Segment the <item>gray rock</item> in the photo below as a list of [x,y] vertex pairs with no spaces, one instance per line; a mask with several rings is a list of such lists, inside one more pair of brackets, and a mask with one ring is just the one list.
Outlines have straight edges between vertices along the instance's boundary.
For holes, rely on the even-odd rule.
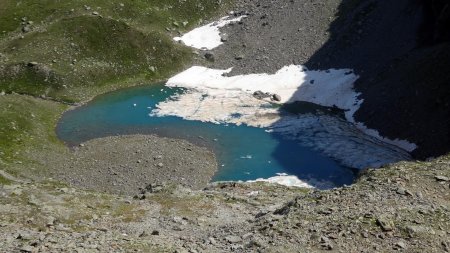
[[399,187],[396,192],[397,193],[401,195],[406,195],[413,196],[413,193],[406,189],[402,187]]
[[31,31],[31,27],[27,25],[28,26],[24,26],[22,29],[22,32],[25,33],[27,33]]
[[54,217],[50,216],[47,217],[46,226],[47,226],[49,227],[55,225],[55,223],[56,219]]
[[228,34],[224,34],[226,33],[220,35],[222,43],[223,42],[229,41],[228,40],[229,37]]
[[273,94],[272,99],[273,100],[278,102],[281,101],[281,96],[277,94]]
[[383,231],[388,232],[388,231],[392,231],[394,226],[393,222],[384,217],[379,217],[377,220],[377,225],[379,225]]
[[210,244],[213,245],[217,245],[217,241],[212,237],[211,237],[209,238],[208,239]]
[[403,241],[400,241],[396,243],[395,246],[402,249],[406,249],[407,246],[406,245]]
[[208,52],[204,54],[205,59],[212,62],[215,61],[215,57],[213,53],[209,52]]
[[35,248],[31,246],[25,246],[21,248],[20,247],[20,252],[33,252]]
[[434,177],[436,178],[435,179],[438,181],[447,181],[445,182],[450,181],[450,178],[444,176],[438,175]]
[[239,236],[231,235],[230,235],[226,237],[225,236],[225,240],[229,243],[238,243],[242,241],[242,240]]
[[259,91],[255,91],[253,94],[253,98],[254,97],[258,99],[261,99],[268,98],[272,96],[273,95],[269,93],[265,93],[262,91],[258,90]]
[[29,233],[24,231],[20,231],[18,235],[17,234],[16,239],[28,241],[34,239],[33,236]]

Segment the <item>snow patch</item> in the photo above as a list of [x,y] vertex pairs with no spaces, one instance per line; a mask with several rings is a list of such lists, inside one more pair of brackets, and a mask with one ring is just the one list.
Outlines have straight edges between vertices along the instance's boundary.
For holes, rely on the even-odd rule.
[[247,181],[248,183],[263,182],[274,183],[286,186],[292,187],[309,188],[330,189],[336,187],[333,183],[325,181],[318,181],[313,179],[306,181],[299,179],[297,176],[289,175],[285,173],[277,173],[277,176],[271,177],[266,179],[260,178],[255,180],[251,180]]
[[210,50],[219,46],[223,44],[221,40],[220,31],[219,29],[231,23],[238,22],[242,20],[242,18],[246,17],[245,15],[235,18],[231,18],[228,16],[222,18],[218,21],[211,23],[201,27],[196,28],[180,37],[175,37],[174,40],[177,41],[182,42],[186,45],[194,48],[201,49],[205,49]]
[[217,123],[224,123],[245,124],[258,127],[270,127],[282,118],[279,111],[274,105],[274,101],[255,99],[252,94],[256,91],[266,92],[280,95],[281,99],[280,103],[288,103],[298,101],[303,101],[329,107],[336,107],[344,110],[346,119],[363,132],[384,142],[401,148],[410,152],[415,149],[416,145],[405,140],[390,140],[379,135],[377,131],[369,129],[362,124],[355,121],[353,115],[364,101],[358,98],[360,94],[353,90],[353,84],[359,78],[351,69],[307,70],[302,65],[290,65],[282,68],[274,74],[259,74],[239,75],[229,77],[225,75],[232,69],[220,70],[197,66],[192,67],[169,79],[166,85],[172,87],[181,87],[190,89],[184,94],[177,95],[170,100],[159,104],[152,114],[162,116],[179,116],[189,120],[196,120]]

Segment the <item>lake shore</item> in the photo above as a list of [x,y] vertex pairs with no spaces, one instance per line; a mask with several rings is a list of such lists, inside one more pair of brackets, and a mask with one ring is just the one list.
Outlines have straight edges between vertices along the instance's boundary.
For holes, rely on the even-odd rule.
[[73,186],[103,192],[133,196],[137,194],[148,185],[174,184],[198,190],[204,188],[217,170],[217,165],[214,154],[205,148],[194,145],[184,140],[164,138],[153,135],[125,135],[99,138],[88,141],[72,149],[69,156],[61,161],[60,170],[54,173],[54,177],[68,183]]

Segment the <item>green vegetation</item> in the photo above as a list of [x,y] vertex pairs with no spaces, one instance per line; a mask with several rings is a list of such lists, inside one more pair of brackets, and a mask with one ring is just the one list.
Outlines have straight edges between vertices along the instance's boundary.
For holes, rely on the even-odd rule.
[[2,0],[0,4],[0,94],[0,167],[15,175],[31,172],[51,171],[48,160],[67,155],[67,148],[57,139],[54,129],[60,116],[68,107],[58,102],[51,102],[50,100],[73,103],[86,101],[99,94],[125,87],[156,82],[167,78],[179,71],[188,64],[193,56],[192,50],[173,41],[172,37],[195,26],[214,15],[227,6],[220,1],[202,0],[169,0],[165,1],[153,0],[136,0],[132,1],[106,0],[57,1],[51,0]]
[[18,2],[7,0],[0,3],[0,26],[3,30],[0,34],[0,91],[10,92],[48,97],[69,102],[89,100],[94,95],[139,83],[147,83],[166,78],[177,71],[190,61],[192,55],[191,50],[173,42],[171,37],[178,32],[196,25],[209,15],[218,11],[221,6],[215,1],[199,0],[182,1],[174,0],[169,1],[141,0],[124,3],[117,1],[88,0],[82,1],[35,1],[31,0]]
[[10,180],[6,178],[1,175],[0,176],[0,185],[8,185],[12,183],[12,181],[10,181]]
[[16,167],[21,167],[27,165],[38,167],[40,165],[34,163],[38,153],[52,154],[56,152],[61,154],[65,149],[62,143],[58,140],[54,130],[55,126],[60,114],[68,107],[58,103],[20,95],[8,95],[6,96],[0,96],[0,136],[3,136],[0,140],[0,165],[10,164]]

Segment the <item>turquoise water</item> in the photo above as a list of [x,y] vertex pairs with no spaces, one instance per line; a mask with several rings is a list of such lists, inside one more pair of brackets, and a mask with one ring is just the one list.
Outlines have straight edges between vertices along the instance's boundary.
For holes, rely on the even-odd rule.
[[64,114],[57,127],[57,135],[69,145],[76,145],[90,139],[112,135],[142,133],[147,134],[155,134],[167,137],[186,139],[196,144],[208,147],[215,152],[219,165],[219,169],[212,181],[234,181],[241,180],[245,181],[276,176],[277,173],[284,173],[297,176],[303,180],[315,180],[331,182],[337,186],[351,183],[354,178],[354,173],[350,169],[340,165],[332,159],[317,152],[310,148],[299,145],[297,141],[288,139],[278,134],[266,132],[264,129],[245,126],[223,125],[186,120],[176,117],[160,117],[148,116],[155,105],[182,90],[169,88],[159,85],[131,88],[106,94],[98,97],[88,104]]

